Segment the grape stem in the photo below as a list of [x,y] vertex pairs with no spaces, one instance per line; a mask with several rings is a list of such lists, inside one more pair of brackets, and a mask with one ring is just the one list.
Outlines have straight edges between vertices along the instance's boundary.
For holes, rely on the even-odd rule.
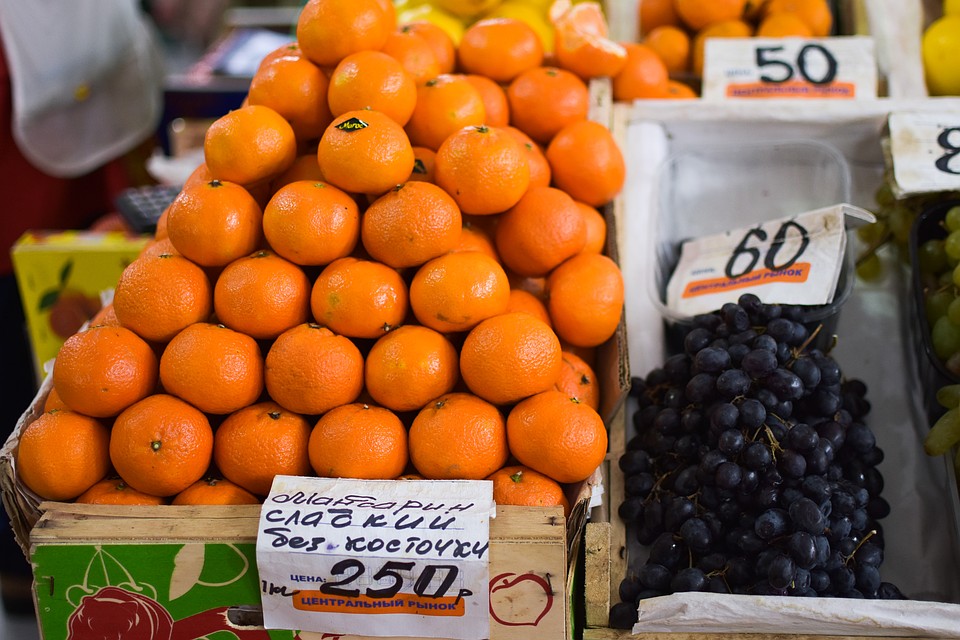
[[844,558],[844,565],[847,566],[851,560],[853,560],[855,555],[860,548],[864,544],[872,537],[877,534],[877,530],[874,529],[870,531],[859,541],[857,545],[849,555]]

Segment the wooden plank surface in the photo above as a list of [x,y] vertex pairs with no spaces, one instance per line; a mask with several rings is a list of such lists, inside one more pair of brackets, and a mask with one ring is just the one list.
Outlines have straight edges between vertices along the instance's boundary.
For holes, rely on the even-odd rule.
[[681,633],[642,633],[634,635],[628,630],[600,629],[588,629],[584,631],[583,640],[730,640],[877,640],[881,638],[885,640],[936,640],[929,636],[846,636],[824,635],[772,634],[739,634]]

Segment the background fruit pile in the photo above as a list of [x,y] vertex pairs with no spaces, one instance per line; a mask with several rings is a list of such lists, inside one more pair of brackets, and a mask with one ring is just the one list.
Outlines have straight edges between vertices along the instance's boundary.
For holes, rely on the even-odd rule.
[[[694,87],[703,70],[704,44],[708,38],[779,37],[821,37],[830,35],[834,21],[828,0],[639,0],[637,13],[641,44],[650,49],[662,62],[674,80]],[[673,86],[671,98],[696,97],[692,90]]]
[[[622,154],[607,128],[588,119],[589,91],[585,80],[608,60],[594,38],[568,40],[555,66],[548,66],[540,38],[526,23],[508,18],[476,22],[465,30],[458,48],[446,32],[427,21],[399,25],[389,0],[311,0],[303,7],[294,41],[267,56],[253,79],[245,105],[214,122],[205,135],[204,159],[160,220],[155,239],[117,281],[113,303],[65,343],[56,358],[44,414],[22,429],[16,459],[20,480],[44,499],[133,504],[258,502],[277,474],[364,478],[492,479],[500,503],[567,505],[562,486],[589,478],[606,454],[607,434],[598,412],[599,390],[593,368],[594,349],[612,336],[622,316],[623,279],[615,262],[602,253],[608,232],[600,210],[622,189],[625,169]],[[586,21],[562,16],[556,21],[573,33]]]
[[931,96],[960,96],[960,67],[956,62],[960,54],[960,3],[956,0],[944,0],[942,15],[925,28],[921,41],[921,52],[924,68],[927,90]]

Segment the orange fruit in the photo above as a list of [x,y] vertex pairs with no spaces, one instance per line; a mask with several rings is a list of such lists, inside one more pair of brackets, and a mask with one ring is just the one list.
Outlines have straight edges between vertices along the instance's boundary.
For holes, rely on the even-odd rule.
[[678,80],[671,79],[668,83],[666,97],[669,99],[697,99],[699,96],[694,89],[687,84]]
[[111,463],[127,484],[138,490],[151,495],[170,496],[177,494],[201,478],[208,470],[211,460],[214,436],[208,419],[198,408],[172,395],[158,394],[148,397],[130,406],[117,417],[111,431],[109,447]]
[[637,14],[639,33],[642,37],[657,27],[662,25],[681,26],[681,21],[674,7],[674,0],[640,0],[637,4]]
[[558,337],[549,326],[528,313],[515,312],[498,315],[482,321],[468,333],[461,348],[460,359],[461,376],[471,392],[492,403],[499,405],[511,404],[531,395],[552,388],[559,377],[562,363],[561,346]]
[[638,99],[665,98],[669,80],[669,72],[666,65],[654,49],[646,44],[627,43],[626,47],[627,53],[627,61],[621,71],[612,78],[612,88],[614,100],[628,102]]
[[[156,222],[156,226],[154,232],[154,240],[162,240],[167,238],[167,231],[166,227],[169,205],[167,206],[158,218]],[[200,165],[204,167],[206,165]]]
[[245,489],[226,479],[214,477],[206,477],[199,480],[176,495],[170,503],[174,505],[227,505],[260,504],[260,499]]
[[669,73],[680,73],[690,69],[691,40],[686,31],[676,26],[665,25],[653,29],[644,37],[643,42],[653,50],[663,62]]
[[509,301],[509,281],[501,265],[487,254],[475,251],[449,253],[431,260],[420,267],[411,281],[409,294],[410,306],[419,323],[442,333],[467,331],[485,319],[504,312]]
[[227,414],[257,401],[263,389],[263,358],[258,345],[254,338],[219,324],[196,323],[179,332],[166,346],[160,358],[160,381],[166,392],[190,403],[202,411],[212,414]]
[[698,32],[694,37],[692,46],[691,63],[693,73],[699,76],[703,75],[705,43],[710,38],[744,38],[753,36],[753,28],[747,23],[741,20],[734,19],[720,22],[711,25]]
[[304,57],[298,48],[283,47],[280,54],[267,61],[261,63],[251,80],[247,95],[247,104],[264,106],[273,109],[289,123],[298,142],[319,138],[333,117],[327,104],[328,78],[322,69]]
[[314,181],[296,181],[278,189],[264,209],[262,226],[264,235],[271,248],[287,260],[300,265],[324,265],[351,253],[360,238],[360,216],[356,201],[348,194],[330,184]]
[[547,280],[549,295],[548,305],[554,329],[562,339],[574,345],[586,347],[598,346],[611,337],[620,321],[624,298],[624,287],[623,278],[619,268],[613,260],[603,255],[581,253],[569,259],[551,272]]
[[303,180],[315,182],[323,182],[323,177],[319,167],[318,159],[316,153],[312,152],[308,153],[303,153],[297,157],[289,168],[274,179],[270,184],[271,197],[281,188],[293,182]]
[[551,168],[554,186],[566,192],[574,199],[598,207],[612,200],[621,190],[624,184],[626,171],[624,158],[617,143],[609,129],[599,123],[587,120],[570,124],[556,134],[548,146],[545,153]]
[[53,383],[64,403],[72,409],[92,417],[114,417],[127,407],[154,392],[158,378],[158,365],[157,358],[151,346],[131,330],[123,327],[92,326],[71,336],[61,345],[53,366]]
[[484,107],[486,118],[484,123],[489,126],[506,127],[510,119],[508,99],[504,88],[498,83],[486,76],[475,74],[468,74],[464,77],[480,94]]
[[418,472],[428,479],[456,479],[481,480],[506,464],[509,455],[504,418],[497,407],[477,396],[466,393],[451,393],[440,397],[426,405],[413,420],[409,432],[409,446],[410,460]]
[[225,267],[217,279],[214,289],[214,308],[218,321],[235,330],[259,339],[273,339],[287,329],[308,320],[311,283],[301,268],[271,251],[261,250],[232,262]]
[[310,297],[310,306],[314,320],[336,333],[353,338],[378,338],[403,322],[407,311],[408,293],[406,284],[397,271],[382,263],[350,257],[338,259],[326,266],[314,282]]
[[511,124],[537,142],[547,144],[558,131],[568,124],[587,119],[589,111],[590,97],[586,83],[570,71],[554,67],[539,67],[520,74],[508,86],[507,93],[511,117]]
[[559,391],[551,389],[527,398],[516,405],[507,416],[507,435],[511,454],[521,463],[561,483],[574,483],[587,479],[599,466],[606,454],[608,439],[606,429],[598,413],[586,404]]
[[301,415],[285,409],[273,401],[264,401],[242,408],[226,417],[217,429],[214,437],[213,460],[224,477],[250,493],[265,497],[269,492],[275,475],[311,475],[311,470],[307,450],[311,429],[310,423]]
[[583,249],[586,239],[583,215],[573,199],[562,190],[551,187],[537,187],[528,190],[516,204],[501,215],[495,233],[496,246],[501,259],[510,270],[522,276],[543,276],[566,259],[578,253]]
[[563,350],[562,355],[562,363],[561,374],[554,387],[569,397],[575,398],[586,404],[595,410],[599,409],[600,396],[599,389],[599,382],[593,368],[581,357],[569,350]]
[[493,482],[493,499],[498,505],[539,506],[562,506],[565,516],[569,515],[569,503],[560,484],[551,478],[523,465],[514,465],[501,468],[486,478]]
[[431,47],[439,67],[439,73],[452,73],[456,65],[456,49],[453,39],[444,29],[433,23],[425,20],[416,20],[402,25],[401,29],[407,32],[413,33],[424,39]]
[[296,39],[305,57],[321,67],[334,66],[349,54],[364,50],[379,50],[384,44],[396,25],[396,17],[391,4],[373,0],[308,0],[301,9],[296,26]]
[[488,232],[481,227],[465,220],[461,229],[460,239],[453,251],[481,251],[499,262],[499,258],[493,240]]
[[172,255],[182,255],[175,247],[166,235],[163,239],[155,239],[147,243],[138,255],[138,257],[151,256],[155,257],[163,254]]
[[57,409],[69,409],[62,399],[54,386],[52,386],[43,404],[43,412],[48,412]]
[[213,180],[185,188],[178,194],[170,206],[167,229],[169,237],[175,248],[185,257],[201,266],[222,266],[257,249],[262,239],[262,211],[260,206],[246,189],[236,183]]
[[338,116],[349,111],[368,109],[382,112],[402,126],[406,124],[412,114],[416,99],[416,86],[413,76],[408,73],[397,59],[381,51],[364,50],[352,54],[342,59],[331,74],[327,98],[332,116]]
[[549,15],[555,31],[554,58],[558,66],[573,72],[582,78],[587,79],[598,77],[614,76],[623,68],[627,58],[627,52],[623,46],[609,38],[606,20],[600,2],[584,1],[573,4],[571,0],[557,0],[550,6]]
[[58,409],[42,414],[23,428],[16,451],[17,473],[23,484],[43,499],[61,501],[73,500],[104,477],[110,469],[109,448],[110,431],[104,424],[94,418],[68,410]]
[[346,111],[336,117],[321,137],[318,149],[318,159],[321,170],[327,182],[345,191],[355,193],[381,194],[407,179],[413,169],[414,157],[410,142],[402,126],[386,114],[371,110]]
[[366,390],[377,403],[397,412],[418,410],[432,400],[451,391],[459,379],[459,359],[457,350],[445,336],[430,328],[416,325],[406,325],[391,331],[376,341],[366,357],[364,377]]
[[530,177],[529,188],[540,186],[545,187],[550,185],[552,177],[550,167],[545,155],[542,147],[529,136],[516,127],[510,126],[503,128],[520,142],[526,152],[526,157],[528,162]]
[[784,37],[804,37],[808,38],[813,36],[813,31],[800,15],[790,12],[780,12],[772,13],[768,12],[759,24],[755,33],[757,37],[779,38]]
[[270,347],[265,360],[265,385],[270,398],[287,410],[306,415],[319,415],[339,405],[355,402],[363,387],[363,357],[358,348],[349,339],[316,324],[309,323],[296,326],[281,334]]
[[133,331],[146,340],[165,343],[188,325],[208,319],[213,308],[213,289],[205,272],[194,263],[178,254],[161,253],[157,255],[141,255],[124,269],[115,287],[113,304],[117,319],[121,325]]
[[586,241],[581,252],[588,253],[603,253],[606,246],[607,234],[607,230],[606,221],[602,213],[594,207],[579,201],[575,201],[584,221],[585,229]]
[[685,25],[694,31],[699,31],[713,24],[724,21],[741,19],[744,15],[747,5],[747,0],[711,0],[707,2],[700,0],[674,0],[675,10]]
[[459,240],[462,218],[456,202],[448,193],[434,184],[423,181],[411,181],[397,186],[371,203],[365,212],[361,224],[361,238],[365,249],[374,259],[396,269],[420,265],[428,260],[448,252],[454,248]]
[[82,504],[98,504],[140,506],[156,506],[166,504],[167,500],[160,496],[149,495],[130,486],[119,476],[101,479],[73,501]]
[[487,18],[476,21],[465,30],[457,51],[460,68],[466,73],[484,76],[496,82],[507,83],[524,71],[540,66],[544,58],[544,48],[539,36],[533,28],[525,22],[515,18]]
[[440,64],[430,43],[416,32],[399,27],[389,35],[386,42],[381,49],[382,52],[396,59],[413,80],[418,85],[441,74]]
[[813,36],[822,37],[830,35],[833,24],[833,17],[828,0],[767,0],[763,6],[764,15],[768,17],[777,13],[795,13],[809,27]]
[[510,294],[510,300],[505,313],[516,312],[524,312],[534,316],[549,326],[551,326],[551,322],[548,311],[543,301],[528,291],[521,289],[511,289]]
[[486,119],[484,104],[481,94],[462,74],[441,74],[417,86],[416,104],[410,119],[405,128],[410,140],[413,145],[426,147],[436,151],[447,137],[465,127],[483,125]]
[[417,181],[434,182],[435,151],[426,147],[418,146],[414,146],[413,149],[415,160],[413,169],[407,181]]
[[320,418],[309,435],[309,462],[319,477],[337,477],[367,479],[395,479],[403,473],[408,459],[407,431],[400,419],[388,409],[361,403],[352,403],[333,408]]
[[273,178],[289,168],[297,156],[296,138],[293,128],[282,115],[270,107],[257,104],[239,108],[220,117],[209,126],[205,134],[203,146],[205,164],[212,178],[244,185],[251,185]]
[[527,154],[514,136],[500,128],[482,125],[464,127],[449,136],[438,149],[435,161],[435,183],[449,193],[457,203],[463,213],[482,215],[501,213],[515,204],[527,190],[530,178]]

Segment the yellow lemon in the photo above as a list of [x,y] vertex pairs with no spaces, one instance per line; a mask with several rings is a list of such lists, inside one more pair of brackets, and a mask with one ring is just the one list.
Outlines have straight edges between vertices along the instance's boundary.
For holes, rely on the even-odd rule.
[[945,16],[950,15],[960,15],[960,0],[944,0],[943,7],[943,13]]
[[947,95],[960,95],[960,66],[957,62],[960,58],[960,15],[948,15],[935,20],[924,32],[921,43],[923,63],[928,91],[932,96]]
[[458,17],[471,19],[475,18],[492,10],[500,4],[503,0],[433,0],[436,5],[442,9]]
[[463,20],[432,4],[425,3],[413,6],[397,12],[397,25],[418,21],[429,21],[441,28],[451,37],[455,46],[459,46],[465,27]]
[[492,18],[511,18],[520,20],[528,24],[540,37],[545,53],[552,53],[554,48],[554,30],[543,10],[523,0],[507,0],[484,16]]

